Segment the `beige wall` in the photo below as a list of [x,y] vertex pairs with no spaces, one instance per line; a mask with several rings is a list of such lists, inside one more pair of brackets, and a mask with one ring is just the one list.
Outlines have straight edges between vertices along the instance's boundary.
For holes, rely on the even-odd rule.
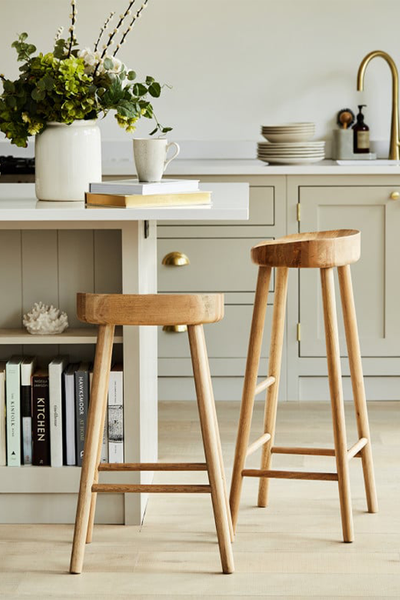
[[[385,63],[377,60],[369,68],[366,80],[366,91],[362,97],[355,90],[355,78],[359,62],[368,51],[379,48],[388,51],[400,65],[398,26],[400,19],[400,1],[390,0],[149,0],[149,5],[121,52],[121,58],[140,75],[152,74],[160,80],[174,85],[156,105],[160,121],[174,127],[173,137],[182,140],[250,140],[258,138],[260,124],[275,121],[300,120],[315,120],[318,124],[318,136],[326,136],[332,128],[337,110],[348,105],[355,109],[360,100],[368,104],[367,121],[371,127],[372,139],[387,139],[390,114],[390,75]],[[68,25],[69,0],[0,0],[0,71],[10,76],[17,74],[14,51],[9,47],[17,32],[26,30],[40,50],[49,51],[58,25]],[[121,13],[128,0],[78,0],[78,21],[77,34],[81,46],[91,45],[104,18],[112,8]],[[104,139],[127,139],[111,117],[102,124]],[[150,129],[147,121],[145,129],[139,128],[138,133],[147,134]]]

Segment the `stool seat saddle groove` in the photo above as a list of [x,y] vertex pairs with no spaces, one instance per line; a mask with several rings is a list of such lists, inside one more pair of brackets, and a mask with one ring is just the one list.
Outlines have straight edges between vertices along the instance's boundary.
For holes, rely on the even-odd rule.
[[[230,506],[234,530],[237,524],[243,477],[259,477],[258,507],[266,507],[268,502],[269,480],[275,478],[338,481],[343,537],[345,542],[352,542],[354,538],[350,491],[349,462],[353,457],[361,458],[362,463],[368,511],[372,513],[378,511],[366,401],[351,276],[350,265],[360,258],[360,232],[356,230],[335,230],[290,235],[279,239],[260,243],[251,249],[251,259],[259,266],[238,430],[230,495]],[[329,382],[334,438],[334,449],[325,448],[279,447],[274,444],[283,340],[289,268],[320,268]],[[359,439],[348,450],[347,445],[343,397],[333,269],[337,267],[342,308]],[[308,472],[271,470],[272,454],[331,456],[336,458],[336,472]],[[257,385],[258,372],[271,272],[272,267],[276,268],[275,294],[267,378]],[[267,389],[263,434],[250,445],[249,439],[255,396]],[[262,453],[260,469],[245,469],[246,458],[260,448]]]
[[[98,331],[86,435],[70,568],[70,573],[82,573],[85,544],[91,542],[93,529],[97,493],[210,493],[213,507],[223,573],[233,573],[234,567],[231,544],[233,532],[228,500],[219,432],[203,328],[203,324],[220,321],[224,314],[224,299],[222,294],[170,295],[78,294],[77,299],[78,316],[82,321],[98,325]],[[107,395],[115,325],[187,325],[198,407],[205,457],[205,463],[144,463],[100,464],[102,441],[107,405]],[[99,471],[207,471],[209,484],[166,485],[156,484],[146,485],[99,483]]]

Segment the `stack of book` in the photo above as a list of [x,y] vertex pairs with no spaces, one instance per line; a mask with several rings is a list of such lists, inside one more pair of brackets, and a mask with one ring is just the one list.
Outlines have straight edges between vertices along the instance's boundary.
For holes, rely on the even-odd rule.
[[[0,362],[0,444],[0,466],[13,466],[30,465],[60,467],[64,465],[71,466],[82,466],[92,375],[91,365],[87,362],[69,363],[67,356],[59,356],[50,362],[46,368],[37,368],[35,357],[12,356],[7,362]],[[123,375],[122,364],[115,364],[110,374],[107,417],[104,429],[101,462],[122,463],[124,459]]]
[[199,190],[199,180],[185,180],[163,179],[159,182],[147,183],[132,179],[89,184],[89,192],[85,195],[87,207],[113,207],[136,208],[165,206],[211,205],[211,192]]

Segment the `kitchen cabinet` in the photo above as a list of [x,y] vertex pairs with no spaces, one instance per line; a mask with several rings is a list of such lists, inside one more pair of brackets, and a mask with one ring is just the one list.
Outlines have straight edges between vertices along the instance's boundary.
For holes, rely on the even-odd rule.
[[[191,173],[190,177],[208,181],[247,181],[250,185],[250,221],[237,224],[191,224],[159,223],[158,232],[159,291],[225,291],[226,314],[224,320],[207,338],[215,395],[218,400],[240,399],[242,387],[256,276],[256,270],[249,260],[249,248],[262,239],[271,239],[291,233],[351,227],[362,231],[362,257],[352,268],[354,291],[358,318],[367,397],[374,400],[400,399],[400,313],[398,306],[400,239],[400,201],[391,199],[392,194],[400,191],[400,174],[393,170],[374,175],[373,168],[358,168],[348,174],[339,167],[331,167],[322,175],[317,174],[322,170],[317,166],[307,168],[308,175],[301,175],[305,168],[272,168],[272,175],[212,175]],[[280,398],[291,400],[329,400],[319,273],[313,270],[290,271],[288,304]],[[159,331],[159,397],[169,400],[195,398],[190,379],[190,362],[180,334]],[[344,392],[346,399],[352,398],[342,318],[339,310],[339,320]],[[260,371],[260,376],[266,376],[269,339],[269,325],[272,314],[273,282],[272,278]],[[174,268],[161,266],[162,258],[173,250],[188,254],[190,266]],[[173,175],[187,178],[189,174],[176,171]],[[173,348],[173,355],[167,355],[168,345]],[[337,302],[341,298],[337,286]]]

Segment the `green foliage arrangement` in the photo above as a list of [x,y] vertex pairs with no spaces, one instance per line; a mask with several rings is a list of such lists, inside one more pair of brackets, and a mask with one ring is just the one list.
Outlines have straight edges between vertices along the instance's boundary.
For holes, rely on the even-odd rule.
[[[108,40],[99,51],[99,44],[107,32],[114,13],[110,14],[102,27],[98,38],[93,48],[78,49],[75,34],[76,14],[76,0],[71,0],[71,22],[68,39],[62,37],[63,28],[58,28],[53,51],[46,54],[40,53],[36,55],[36,47],[28,42],[28,34],[23,32],[11,46],[16,49],[18,61],[22,62],[19,79],[12,81],[0,75],[4,90],[0,96],[0,129],[13,144],[25,148],[29,136],[41,133],[49,122],[71,123],[76,120],[92,120],[104,116],[111,110],[115,110],[115,117],[119,125],[129,132],[133,131],[139,118],[155,119],[156,126],[149,135],[168,133],[172,128],[161,126],[154,113],[151,99],[160,97],[162,86],[153,77],[147,76],[144,82],[138,82],[134,71],[126,67],[116,56],[125,39],[149,1],[145,1],[137,12],[131,11],[135,0],[130,1],[125,13],[121,14],[117,26],[108,33]],[[127,27],[116,43],[121,26],[127,23]]]

